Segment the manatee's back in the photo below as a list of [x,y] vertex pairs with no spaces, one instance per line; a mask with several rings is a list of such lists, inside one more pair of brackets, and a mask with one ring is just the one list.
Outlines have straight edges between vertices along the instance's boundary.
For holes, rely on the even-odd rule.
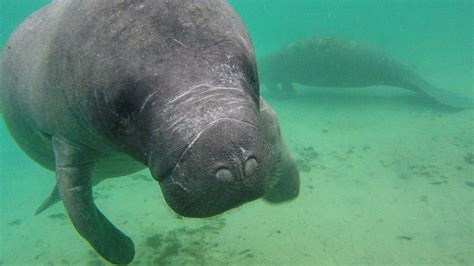
[[270,55],[263,60],[262,69],[263,79],[266,72],[273,72],[268,74],[283,81],[299,83],[307,85],[319,86],[340,87],[350,86],[351,87],[375,85],[384,83],[388,79],[392,79],[391,74],[383,71],[387,69],[396,69],[395,74],[398,74],[403,67],[390,58],[370,48],[353,41],[333,38],[313,38],[295,42],[280,50]]
[[51,52],[50,46],[55,33],[59,18],[55,15],[59,9],[63,8],[62,1],[56,1],[37,11],[27,18],[14,32],[10,37],[4,46],[0,77],[3,108],[5,119],[19,121],[29,118],[33,119],[39,114],[35,108],[36,105],[41,105],[45,97],[42,96],[44,84],[41,77],[47,72],[46,65],[48,57]]
[[42,120],[42,116],[46,114],[47,109],[39,107],[44,105],[49,106],[57,106],[49,97],[51,93],[41,96],[45,86],[41,79],[47,71],[45,64],[48,60],[48,52],[57,22],[57,17],[52,14],[62,6],[60,1],[50,4],[39,10],[25,20],[10,37],[4,47],[0,64],[0,95],[2,115],[11,134],[20,147],[34,160],[50,170],[53,166],[53,154],[48,137],[40,132],[45,132],[38,128]]

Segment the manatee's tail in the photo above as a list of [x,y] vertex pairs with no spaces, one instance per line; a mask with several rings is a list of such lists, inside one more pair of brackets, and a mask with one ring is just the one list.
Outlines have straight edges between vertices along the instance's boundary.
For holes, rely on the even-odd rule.
[[426,86],[420,89],[427,95],[431,98],[443,105],[456,108],[465,109],[474,109],[474,99],[440,88],[430,85],[431,86]]
[[47,199],[46,198],[40,206],[39,206],[35,212],[35,216],[39,214],[48,208],[52,206],[61,200],[60,197],[58,190],[57,185],[55,185]]
[[0,117],[3,113],[3,98],[4,90],[3,79],[3,75],[2,71],[3,65],[2,53],[0,51]]
[[424,95],[432,99],[440,104],[453,108],[462,109],[474,109],[474,99],[470,98],[471,97],[461,95],[451,91],[434,86],[419,76],[414,73],[406,73],[406,76],[411,77],[404,80],[399,84],[395,85],[397,86],[411,90]]

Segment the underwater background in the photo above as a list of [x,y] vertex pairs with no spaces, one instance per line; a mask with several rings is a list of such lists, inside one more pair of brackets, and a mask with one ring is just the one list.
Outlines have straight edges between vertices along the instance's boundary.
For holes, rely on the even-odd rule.
[[[474,110],[450,111],[435,108],[430,101],[409,91],[387,86],[374,86],[366,88],[313,88],[296,85],[296,96],[286,99],[275,98],[263,85],[260,92],[276,111],[286,141],[300,169],[301,193],[295,201],[274,206],[258,200],[209,219],[189,219],[176,216],[165,203],[158,185],[147,171],[105,181],[93,189],[96,203],[136,244],[135,265],[328,265],[351,264],[376,265],[474,265]],[[244,21],[251,35],[258,59],[293,41],[309,37],[337,37],[366,43],[400,61],[435,85],[474,98],[474,64],[473,1],[441,0],[326,1],[316,0],[231,0],[231,4]],[[0,265],[105,265],[88,244],[80,238],[69,221],[60,203],[37,216],[33,212],[49,193],[54,184],[54,175],[33,162],[14,143],[2,121],[0,125]],[[0,0],[0,44],[1,48],[15,27],[30,13],[49,2],[41,0]]]

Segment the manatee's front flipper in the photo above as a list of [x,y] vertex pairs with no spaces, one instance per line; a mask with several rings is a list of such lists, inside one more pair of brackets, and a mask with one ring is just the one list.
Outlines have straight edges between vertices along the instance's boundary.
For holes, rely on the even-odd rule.
[[282,93],[286,96],[290,97],[294,97],[296,95],[296,91],[293,84],[290,82],[283,82],[281,85]]
[[93,201],[91,177],[94,164],[93,154],[81,148],[74,146],[63,140],[53,137],[52,141],[55,155],[55,167],[58,191],[65,207],[74,226],[81,236],[85,238],[100,255],[111,263],[120,264],[130,263],[133,259],[135,251],[133,243],[130,238],[124,234],[111,223],[107,219],[97,208]]
[[274,83],[265,83],[265,86],[270,93],[270,94],[278,96],[281,92],[281,90],[278,84]]
[[48,208],[52,206],[61,200],[59,194],[58,190],[57,185],[55,185],[52,190],[50,194],[46,200],[39,206],[35,212],[35,216],[39,214]]
[[268,104],[261,98],[260,105],[261,109],[260,110],[261,122],[264,133],[271,145],[272,151],[276,159],[272,174],[276,176],[277,182],[269,192],[264,197],[265,200],[272,203],[277,203],[290,200],[296,198],[299,194],[300,181],[299,180],[299,174],[296,165],[289,152],[282,138],[280,128],[274,112]]
[[272,190],[264,196],[265,200],[272,203],[278,203],[296,198],[299,194],[300,184],[299,177],[299,173],[297,168],[287,149],[286,145],[282,142],[283,148],[282,155],[282,159],[280,169],[277,169],[278,182],[274,186]]
[[277,99],[286,99],[289,97],[293,97],[296,93],[293,84],[290,82],[284,82],[280,85],[273,83],[265,83],[265,85],[268,89],[273,97]]

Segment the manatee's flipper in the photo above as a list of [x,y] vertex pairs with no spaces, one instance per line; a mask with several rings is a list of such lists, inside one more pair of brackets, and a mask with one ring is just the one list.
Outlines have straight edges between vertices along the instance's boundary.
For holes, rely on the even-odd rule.
[[58,191],[60,196],[72,222],[79,234],[87,240],[91,245],[100,255],[111,263],[120,264],[126,264],[132,262],[135,252],[133,242],[112,224],[107,219],[97,208],[93,202],[91,177],[95,160],[93,154],[81,148],[74,146],[63,140],[53,137],[52,141],[55,157],[55,167]]
[[269,105],[261,98],[260,105],[261,109],[260,110],[261,122],[264,133],[268,141],[270,142],[273,154],[276,159],[272,174],[276,177],[277,181],[273,187],[264,197],[265,200],[272,203],[277,203],[290,200],[296,198],[299,194],[300,181],[299,180],[299,173],[295,163],[291,156],[281,135],[279,124],[273,111]]
[[295,96],[296,92],[296,91],[293,84],[290,82],[283,82],[281,85],[282,93],[287,96]]
[[48,208],[52,206],[61,200],[58,190],[57,185],[55,185],[47,199],[46,198],[40,206],[39,206],[35,212],[35,216],[39,214]]
[[265,86],[271,94],[272,93],[278,94],[280,91],[281,90],[278,84],[274,83],[265,83]]
[[294,96],[296,93],[293,84],[290,82],[284,82],[279,85],[278,85],[274,83],[269,83],[265,84],[265,85],[271,93],[272,96],[279,99],[286,99],[286,98]]
[[282,142],[283,147],[281,164],[277,170],[278,182],[274,185],[273,189],[264,196],[265,200],[271,203],[278,203],[290,200],[296,198],[299,194],[300,184],[299,177],[299,173],[295,163],[291,157],[287,149],[286,145]]

